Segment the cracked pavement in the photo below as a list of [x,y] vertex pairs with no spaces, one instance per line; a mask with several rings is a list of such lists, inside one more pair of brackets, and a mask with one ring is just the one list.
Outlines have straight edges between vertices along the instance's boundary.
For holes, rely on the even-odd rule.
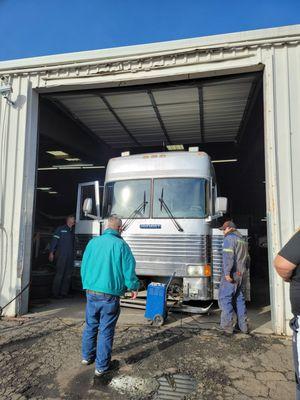
[[[154,394],[158,386],[156,379],[165,374],[186,373],[195,379],[197,389],[184,399],[230,400],[263,399],[281,400],[294,398],[294,377],[292,365],[291,342],[290,338],[258,335],[249,336],[238,333],[232,337],[223,336],[212,325],[211,329],[203,328],[200,317],[189,318],[157,328],[144,324],[131,323],[129,317],[117,326],[113,356],[117,368],[103,380],[94,379],[94,366],[80,366],[80,353],[83,324],[81,318],[72,320],[59,317],[54,313],[47,315],[37,313],[20,319],[0,319],[0,400],[46,399],[67,399],[71,400],[84,399],[132,399],[137,400],[157,398]],[[143,311],[138,315],[142,319]]]

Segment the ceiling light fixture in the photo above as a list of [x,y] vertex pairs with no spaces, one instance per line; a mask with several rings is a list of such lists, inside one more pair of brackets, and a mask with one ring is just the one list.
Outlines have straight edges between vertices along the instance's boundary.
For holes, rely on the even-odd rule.
[[81,167],[90,167],[95,165],[93,164],[81,163],[78,163],[74,164],[68,164],[64,165],[66,164],[60,165],[54,165],[51,167],[62,169],[76,168]]
[[225,159],[223,160],[212,160],[212,163],[229,163],[236,162],[239,160],[237,159]]
[[78,162],[83,161],[79,158],[73,157],[75,158],[65,158],[66,161],[71,162]]
[[35,189],[42,191],[48,191],[52,189],[52,187],[38,187]]
[[92,166],[88,167],[81,167],[84,169],[104,169],[107,167],[105,166]]
[[181,144],[175,144],[177,145],[173,144],[175,145],[168,145],[166,146],[169,151],[173,151],[184,150],[184,146]]
[[189,149],[189,152],[199,152],[199,147],[197,146],[191,146],[193,147],[189,147],[188,151]]
[[45,152],[57,158],[62,158],[69,157],[69,154],[63,151],[57,150],[49,150]]
[[59,193],[56,191],[49,191],[48,193],[52,195],[57,194]]
[[39,166],[38,171],[50,171],[67,170],[71,170],[90,169],[104,169],[107,167],[105,166],[95,166],[91,164],[92,165],[66,165],[47,167],[40,167]]

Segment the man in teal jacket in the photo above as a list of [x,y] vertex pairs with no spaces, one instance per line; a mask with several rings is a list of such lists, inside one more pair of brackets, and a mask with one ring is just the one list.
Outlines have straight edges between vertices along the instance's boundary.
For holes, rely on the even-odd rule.
[[136,298],[139,286],[139,282],[135,273],[135,260],[129,246],[120,236],[122,221],[116,216],[112,216],[108,219],[107,227],[102,236],[94,238],[89,242],[84,253],[81,268],[81,274],[83,287],[86,291],[87,302],[86,309],[86,325],[83,333],[82,346],[82,364],[87,365],[96,360],[95,376],[100,376],[109,370],[115,328],[120,312],[120,306],[119,302],[120,296],[124,294],[127,289],[132,291],[132,298]]

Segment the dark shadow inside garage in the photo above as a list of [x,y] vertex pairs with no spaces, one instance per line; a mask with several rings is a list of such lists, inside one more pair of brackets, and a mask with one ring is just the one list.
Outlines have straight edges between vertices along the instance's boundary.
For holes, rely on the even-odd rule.
[[265,186],[262,74],[258,72],[239,75],[126,87],[51,93],[40,96],[38,161],[36,191],[35,231],[33,245],[31,301],[50,295],[50,284],[52,272],[47,260],[47,246],[54,228],[62,223],[66,215],[76,212],[77,184],[97,180],[103,185],[106,165],[111,157],[120,156],[122,151],[128,151],[132,154],[185,149],[195,145],[210,155],[215,167],[220,194],[229,198],[229,209],[226,218],[233,218],[239,227],[248,229],[251,258],[252,303],[257,307],[269,306],[269,286],[268,275]]

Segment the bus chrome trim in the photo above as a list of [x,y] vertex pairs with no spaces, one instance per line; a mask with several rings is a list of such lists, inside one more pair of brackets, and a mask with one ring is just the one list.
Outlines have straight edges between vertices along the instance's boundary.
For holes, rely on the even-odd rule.
[[189,235],[185,234],[169,235],[150,235],[132,234],[123,236],[125,241],[129,244],[136,260],[136,271],[138,275],[147,276],[170,276],[175,271],[177,277],[183,277],[187,275],[187,269],[188,265],[206,263],[209,261],[209,235]]

